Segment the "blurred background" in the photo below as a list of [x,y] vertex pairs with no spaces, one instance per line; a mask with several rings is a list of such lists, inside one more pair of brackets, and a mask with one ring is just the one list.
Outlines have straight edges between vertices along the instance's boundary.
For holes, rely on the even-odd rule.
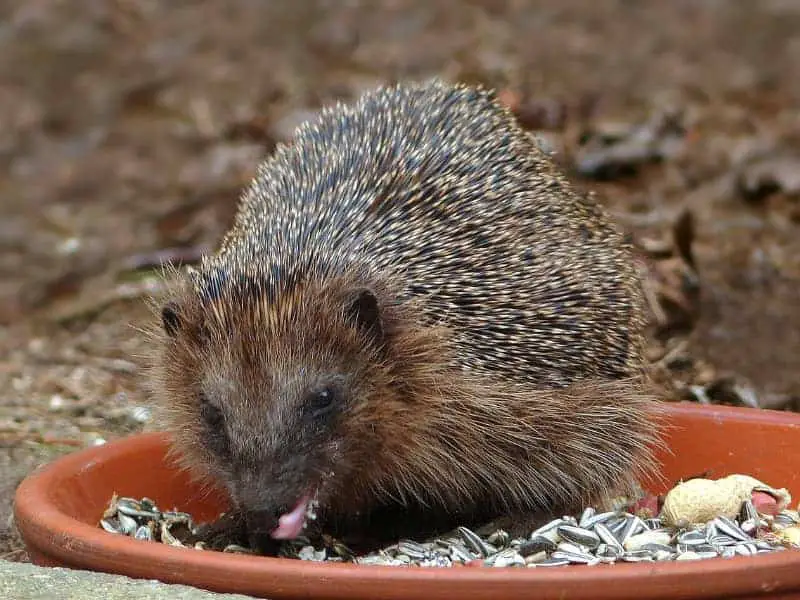
[[26,560],[9,517],[14,489],[25,473],[57,455],[148,427],[144,339],[138,330],[152,318],[146,299],[159,288],[160,261],[189,264],[214,246],[231,221],[240,191],[275,144],[290,137],[294,127],[325,103],[349,99],[382,82],[432,77],[491,85],[582,188],[595,191],[636,241],[647,285],[650,321],[648,358],[674,399],[800,411],[800,1],[562,1],[307,1],[5,0],[0,7],[0,558]]

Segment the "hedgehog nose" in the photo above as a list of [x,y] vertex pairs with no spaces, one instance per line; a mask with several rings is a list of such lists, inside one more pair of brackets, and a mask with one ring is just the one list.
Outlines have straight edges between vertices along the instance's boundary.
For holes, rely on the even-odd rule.
[[249,547],[265,555],[276,555],[281,541],[272,538],[271,533],[274,528],[278,525],[278,515],[275,511],[269,510],[259,510],[255,511],[250,511],[245,514],[246,532]]

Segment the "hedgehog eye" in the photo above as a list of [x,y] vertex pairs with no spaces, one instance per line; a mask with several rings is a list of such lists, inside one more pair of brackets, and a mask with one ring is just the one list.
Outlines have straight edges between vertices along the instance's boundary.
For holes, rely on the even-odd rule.
[[332,387],[327,387],[309,394],[308,405],[312,418],[319,419],[329,414],[336,406],[337,393]]

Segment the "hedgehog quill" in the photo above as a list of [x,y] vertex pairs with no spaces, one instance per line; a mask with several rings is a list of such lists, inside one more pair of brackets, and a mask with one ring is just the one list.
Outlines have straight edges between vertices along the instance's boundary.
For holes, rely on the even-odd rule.
[[173,438],[173,454],[196,476],[225,485],[250,534],[283,541],[304,533],[313,506],[318,527],[398,536],[422,526],[448,527],[487,518],[559,514],[629,492],[650,467],[658,402],[643,367],[643,304],[637,268],[623,234],[594,200],[577,191],[488,89],[432,81],[383,87],[364,94],[357,102],[327,107],[263,162],[243,195],[235,221],[216,253],[175,279],[171,297],[161,305],[155,368],[155,401]]

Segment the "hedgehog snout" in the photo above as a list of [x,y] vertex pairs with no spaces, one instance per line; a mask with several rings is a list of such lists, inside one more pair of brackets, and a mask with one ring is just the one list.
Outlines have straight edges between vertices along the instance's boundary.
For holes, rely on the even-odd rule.
[[249,534],[266,535],[275,539],[292,539],[302,534],[305,527],[309,508],[313,495],[309,492],[304,492],[292,503],[265,504],[255,505],[260,508],[245,508],[245,517]]
[[228,487],[238,508],[245,515],[248,529],[251,533],[268,534],[278,539],[291,539],[300,534],[305,523],[306,512],[315,490],[313,484],[304,477],[304,471],[295,459],[286,464],[275,459],[274,465],[265,460],[257,462],[243,461],[234,468]]

